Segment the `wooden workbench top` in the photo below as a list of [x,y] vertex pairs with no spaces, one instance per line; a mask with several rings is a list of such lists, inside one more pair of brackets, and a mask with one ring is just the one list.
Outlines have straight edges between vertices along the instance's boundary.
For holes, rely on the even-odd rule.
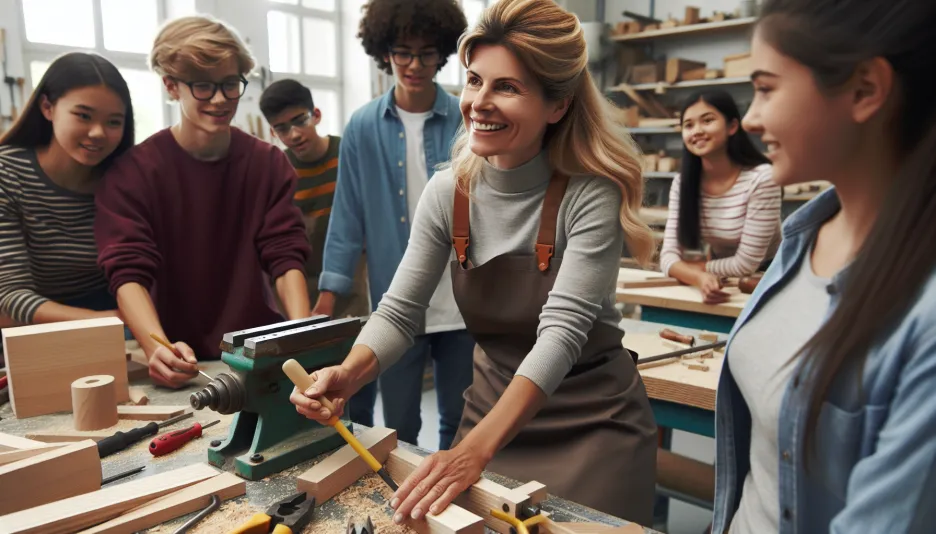
[[635,304],[691,312],[737,318],[747,303],[749,295],[740,292],[738,288],[727,288],[723,290],[731,295],[730,301],[722,304],[712,305],[703,303],[702,296],[700,290],[692,286],[680,285],[681,286],[647,288],[623,289],[619,287],[616,291],[616,299],[618,303]]
[[[673,359],[670,364],[638,370],[641,376],[650,398],[667,401],[713,411],[715,410],[715,394],[724,358],[723,354],[715,352],[713,358],[703,360],[708,367],[708,371],[693,370],[680,363],[680,359]],[[638,365],[641,359],[670,352],[675,349],[663,345],[663,339],[656,334],[637,333],[626,334],[622,341],[625,348],[636,351],[639,356]],[[704,340],[696,344],[708,344]]]

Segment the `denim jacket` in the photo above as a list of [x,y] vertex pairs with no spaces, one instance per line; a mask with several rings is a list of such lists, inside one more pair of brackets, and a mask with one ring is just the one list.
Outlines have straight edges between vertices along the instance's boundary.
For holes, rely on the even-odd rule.
[[[319,278],[319,289],[345,295],[351,291],[355,267],[364,247],[366,251],[370,299],[373,312],[388,288],[406,249],[411,229],[406,194],[406,143],[403,124],[397,113],[392,86],[385,94],[360,108],[352,116],[343,134],[339,152],[338,175],[324,251],[323,270]],[[436,165],[449,161],[452,145],[462,121],[458,99],[436,84],[436,97],[432,111],[424,126],[424,144],[427,169],[431,177]]]
[[[801,359],[783,395],[778,425],[780,534],[858,533],[890,534],[936,532],[936,275],[931,275],[904,316],[870,347],[863,368],[845,367],[830,388],[821,410],[808,472],[803,464],[802,449],[809,398],[807,388],[800,387],[805,372]],[[723,368],[716,396],[716,490],[713,533],[726,533],[739,504],[745,478],[750,468],[751,415],[727,364]],[[795,275],[821,225],[836,213],[840,206],[834,189],[830,188],[786,220],[780,250],[729,334],[726,361],[730,363],[731,343],[738,329]],[[834,276],[828,288],[831,297],[826,319],[838,305],[840,292],[862,289],[847,287],[847,269]],[[907,246],[934,246],[912,243]]]

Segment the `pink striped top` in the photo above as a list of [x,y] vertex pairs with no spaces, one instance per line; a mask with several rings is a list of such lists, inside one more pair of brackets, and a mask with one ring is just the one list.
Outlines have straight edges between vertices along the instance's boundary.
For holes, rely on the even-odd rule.
[[[710,196],[702,192],[701,226],[701,236],[703,243],[709,245],[713,259],[706,263],[706,271],[719,276],[742,277],[756,272],[763,261],[774,256],[780,243],[781,201],[781,187],[772,181],[772,167],[768,164],[764,164],[742,172],[734,185],[721,196]],[[682,260],[682,249],[677,238],[680,178],[678,174],[672,181],[668,209],[668,216],[660,258],[661,271],[666,275],[674,264]]]

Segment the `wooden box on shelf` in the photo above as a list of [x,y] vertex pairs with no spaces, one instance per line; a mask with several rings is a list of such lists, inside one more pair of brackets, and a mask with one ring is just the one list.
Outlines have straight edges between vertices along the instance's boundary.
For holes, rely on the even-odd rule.
[[657,62],[635,65],[630,68],[629,79],[629,84],[634,84],[655,83],[663,80],[665,75],[666,62],[658,61]]
[[732,55],[724,57],[724,77],[746,77],[750,75],[753,69],[751,61],[751,54],[748,52],[745,53]]
[[666,63],[665,76],[666,83],[675,83],[683,79],[684,74],[688,71],[699,69],[705,69],[706,65],[704,62],[700,62],[678,58],[669,58]]

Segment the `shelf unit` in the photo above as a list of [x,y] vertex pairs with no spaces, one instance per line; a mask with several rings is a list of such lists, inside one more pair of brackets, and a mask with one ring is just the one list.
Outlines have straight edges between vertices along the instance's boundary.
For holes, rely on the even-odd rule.
[[[746,77],[732,77],[730,78],[723,78],[677,82],[673,84],[664,82],[648,83],[631,85],[632,88],[639,91],[653,91],[662,93],[668,90],[688,89],[706,87],[729,85],[741,85],[750,83],[750,78]],[[609,92],[624,92],[619,86],[613,86],[606,89]]]
[[649,135],[672,134],[677,134],[681,132],[678,128],[668,127],[637,127],[633,128],[628,128],[628,132],[634,135]]
[[752,26],[757,19],[753,17],[749,17],[716,22],[704,23],[682,26],[678,26],[674,28],[661,29],[628,34],[611,36],[611,41],[622,42],[639,42],[671,37],[676,37],[704,33],[711,33],[736,30]]

